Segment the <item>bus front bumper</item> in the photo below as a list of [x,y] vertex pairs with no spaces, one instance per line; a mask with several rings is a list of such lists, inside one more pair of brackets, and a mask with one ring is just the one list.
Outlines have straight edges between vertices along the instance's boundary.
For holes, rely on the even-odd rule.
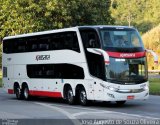
[[145,84],[137,85],[133,85],[133,86],[131,85],[127,87],[125,86],[127,85],[120,86],[120,88],[119,89],[115,89],[118,88],[114,86],[110,87],[107,87],[107,88],[103,86],[103,93],[102,100],[107,101],[119,101],[134,100],[144,100],[148,99],[149,95],[149,90],[148,83],[143,83]]
[[104,100],[113,101],[117,101],[132,100],[144,100],[148,99],[149,95],[149,91],[144,91],[140,93],[125,93],[111,92],[108,91],[104,93],[107,95],[104,97],[107,97],[102,99]]

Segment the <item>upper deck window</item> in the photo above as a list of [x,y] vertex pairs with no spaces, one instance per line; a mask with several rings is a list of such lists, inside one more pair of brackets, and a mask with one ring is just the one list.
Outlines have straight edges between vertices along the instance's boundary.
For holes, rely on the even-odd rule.
[[114,47],[114,49],[118,48],[116,49],[122,49],[122,48],[126,49],[135,48],[144,48],[142,42],[141,38],[140,38],[139,34],[136,30],[132,29],[101,29],[100,32],[101,37],[102,41],[103,47],[105,50],[111,49],[111,51]]
[[48,34],[34,36],[18,38],[5,40],[3,42],[3,52],[6,53],[16,53],[33,52],[42,51],[59,50],[65,50],[63,49],[72,50],[78,52],[80,52],[80,49],[76,32],[72,31],[67,31],[69,32],[64,32]]

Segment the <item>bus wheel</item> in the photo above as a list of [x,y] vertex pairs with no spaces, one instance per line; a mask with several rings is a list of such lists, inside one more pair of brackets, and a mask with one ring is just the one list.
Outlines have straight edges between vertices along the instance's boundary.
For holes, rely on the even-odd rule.
[[120,106],[124,105],[126,101],[116,101],[117,105]]
[[66,95],[67,93],[66,97],[68,98],[66,98],[68,103],[71,105],[73,105],[75,102],[75,98],[73,94],[73,92],[71,88],[72,87],[68,87],[67,91]]
[[23,99],[21,94],[21,90],[19,86],[17,86],[16,88],[15,86],[14,92],[15,90],[16,98],[19,100]]
[[28,100],[29,98],[29,90],[27,85],[25,85],[22,90],[23,90],[22,93],[25,100]]
[[87,95],[85,90],[83,89],[85,88],[81,88],[79,92],[79,100],[80,104],[84,106],[88,105]]

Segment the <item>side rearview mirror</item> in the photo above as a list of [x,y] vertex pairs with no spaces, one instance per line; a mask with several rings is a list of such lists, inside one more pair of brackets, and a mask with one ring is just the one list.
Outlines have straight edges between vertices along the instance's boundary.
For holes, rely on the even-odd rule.
[[109,60],[109,56],[107,52],[101,49],[97,48],[87,48],[87,51],[95,54],[102,55],[103,55],[104,59],[106,65],[109,65],[110,61]]
[[147,49],[146,48],[146,52],[151,53],[151,54],[154,58],[154,63],[157,64],[158,64],[158,56],[154,51]]

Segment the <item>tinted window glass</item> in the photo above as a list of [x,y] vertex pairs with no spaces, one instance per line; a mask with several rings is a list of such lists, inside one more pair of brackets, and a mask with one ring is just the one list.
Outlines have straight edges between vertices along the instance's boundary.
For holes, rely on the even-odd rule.
[[100,30],[99,29],[101,38],[102,41],[103,49],[108,51],[125,52],[135,52],[144,51],[144,47],[142,41],[138,32],[134,29],[126,29],[128,28],[120,29],[105,28]]
[[80,31],[83,43],[84,47],[87,48],[100,48],[101,46],[100,47],[100,42],[96,31],[87,29],[88,30],[82,30]]
[[33,78],[58,78],[63,79],[61,78],[66,79],[84,79],[84,75],[83,68],[80,67],[75,65],[69,64],[35,64],[33,65],[27,65],[27,73],[28,77]]
[[80,30],[80,31],[83,43],[85,50],[85,52],[87,60],[89,71],[92,76],[99,78],[103,80],[107,79],[105,77],[105,70],[104,59],[102,55],[97,55],[99,54],[90,53],[89,50],[88,52],[86,48],[101,48],[100,42],[97,32],[93,29],[84,29]]
[[7,67],[3,67],[3,77],[7,77]]
[[13,53],[30,52],[41,51],[58,50],[66,49],[73,50],[79,52],[80,52],[79,43],[78,45],[78,40],[76,32],[65,32],[61,33],[58,33],[42,35],[29,37],[19,38],[14,39],[6,40],[3,41],[3,49],[4,53]]

